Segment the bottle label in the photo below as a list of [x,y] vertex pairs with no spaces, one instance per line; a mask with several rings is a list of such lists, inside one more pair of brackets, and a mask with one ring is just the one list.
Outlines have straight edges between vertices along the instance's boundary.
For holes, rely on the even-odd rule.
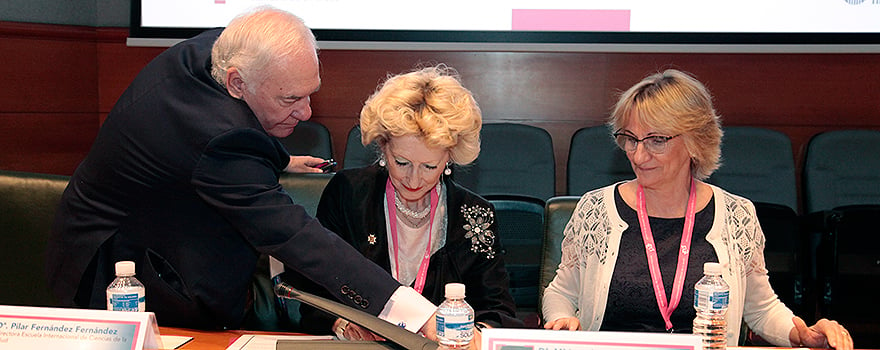
[[125,311],[144,312],[145,299],[144,295],[139,293],[116,293],[110,295],[108,309],[112,311]]
[[695,289],[694,307],[698,309],[715,310],[722,310],[727,308],[729,304],[729,291],[712,291]]
[[450,316],[443,316],[439,315],[436,316],[437,328],[437,336],[448,339],[469,341],[473,336],[473,332],[474,324],[472,315]]

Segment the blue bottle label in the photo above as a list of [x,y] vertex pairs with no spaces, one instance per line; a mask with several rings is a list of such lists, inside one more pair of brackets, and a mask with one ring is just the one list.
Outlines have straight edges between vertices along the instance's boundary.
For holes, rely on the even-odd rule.
[[437,330],[437,336],[451,339],[470,340],[473,336],[473,329],[474,325],[472,316],[469,315],[465,316],[441,316],[436,316]]
[[726,309],[729,304],[729,291],[705,291],[695,290],[694,307],[699,308],[704,308],[710,310],[719,310]]
[[145,299],[144,295],[139,295],[139,293],[120,293],[116,294],[112,294],[110,298],[110,310],[115,311],[132,311],[136,312],[140,311],[144,311],[143,307]]

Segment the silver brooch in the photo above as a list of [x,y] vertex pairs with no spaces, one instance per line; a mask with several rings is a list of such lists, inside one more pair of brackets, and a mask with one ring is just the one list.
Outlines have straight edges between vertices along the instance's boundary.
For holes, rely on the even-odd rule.
[[375,245],[377,240],[376,236],[374,234],[370,234],[369,236],[368,234],[367,240],[370,245]]
[[464,237],[471,239],[471,250],[476,253],[486,253],[487,259],[492,259],[495,254],[493,247],[495,238],[494,234],[489,228],[494,222],[494,212],[485,207],[464,205],[461,210],[465,220],[463,227],[467,232]]

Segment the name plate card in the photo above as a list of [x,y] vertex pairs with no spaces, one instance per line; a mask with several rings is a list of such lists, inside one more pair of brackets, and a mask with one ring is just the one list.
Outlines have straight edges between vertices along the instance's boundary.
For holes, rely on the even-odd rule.
[[671,350],[702,350],[701,338],[697,335],[687,334],[616,332],[575,331],[561,331],[533,329],[511,329],[489,328],[482,331],[481,350],[634,350],[638,349]]
[[125,350],[160,349],[162,344],[155,316],[152,312],[129,312],[83,309],[11,306],[0,305],[0,349],[68,349]]

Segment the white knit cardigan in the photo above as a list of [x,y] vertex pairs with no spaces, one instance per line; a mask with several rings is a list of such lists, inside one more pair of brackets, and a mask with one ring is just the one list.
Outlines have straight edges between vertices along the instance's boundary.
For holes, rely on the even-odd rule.
[[[565,317],[578,317],[583,330],[598,331],[603,320],[611,279],[617,259],[621,234],[628,226],[620,217],[615,205],[614,192],[618,183],[586,193],[580,200],[564,232],[561,261],[554,279],[545,289],[542,304],[544,320],[550,321]],[[765,238],[756,216],[754,205],[748,200],[711,185],[715,200],[715,217],[706,239],[714,249],[720,263],[725,267],[721,277],[730,285],[730,301],[727,316],[727,341],[730,346],[737,346],[742,320],[764,339],[778,346],[790,346],[789,334],[794,325],[792,321],[793,313],[778,298],[770,286],[763,253]]]

